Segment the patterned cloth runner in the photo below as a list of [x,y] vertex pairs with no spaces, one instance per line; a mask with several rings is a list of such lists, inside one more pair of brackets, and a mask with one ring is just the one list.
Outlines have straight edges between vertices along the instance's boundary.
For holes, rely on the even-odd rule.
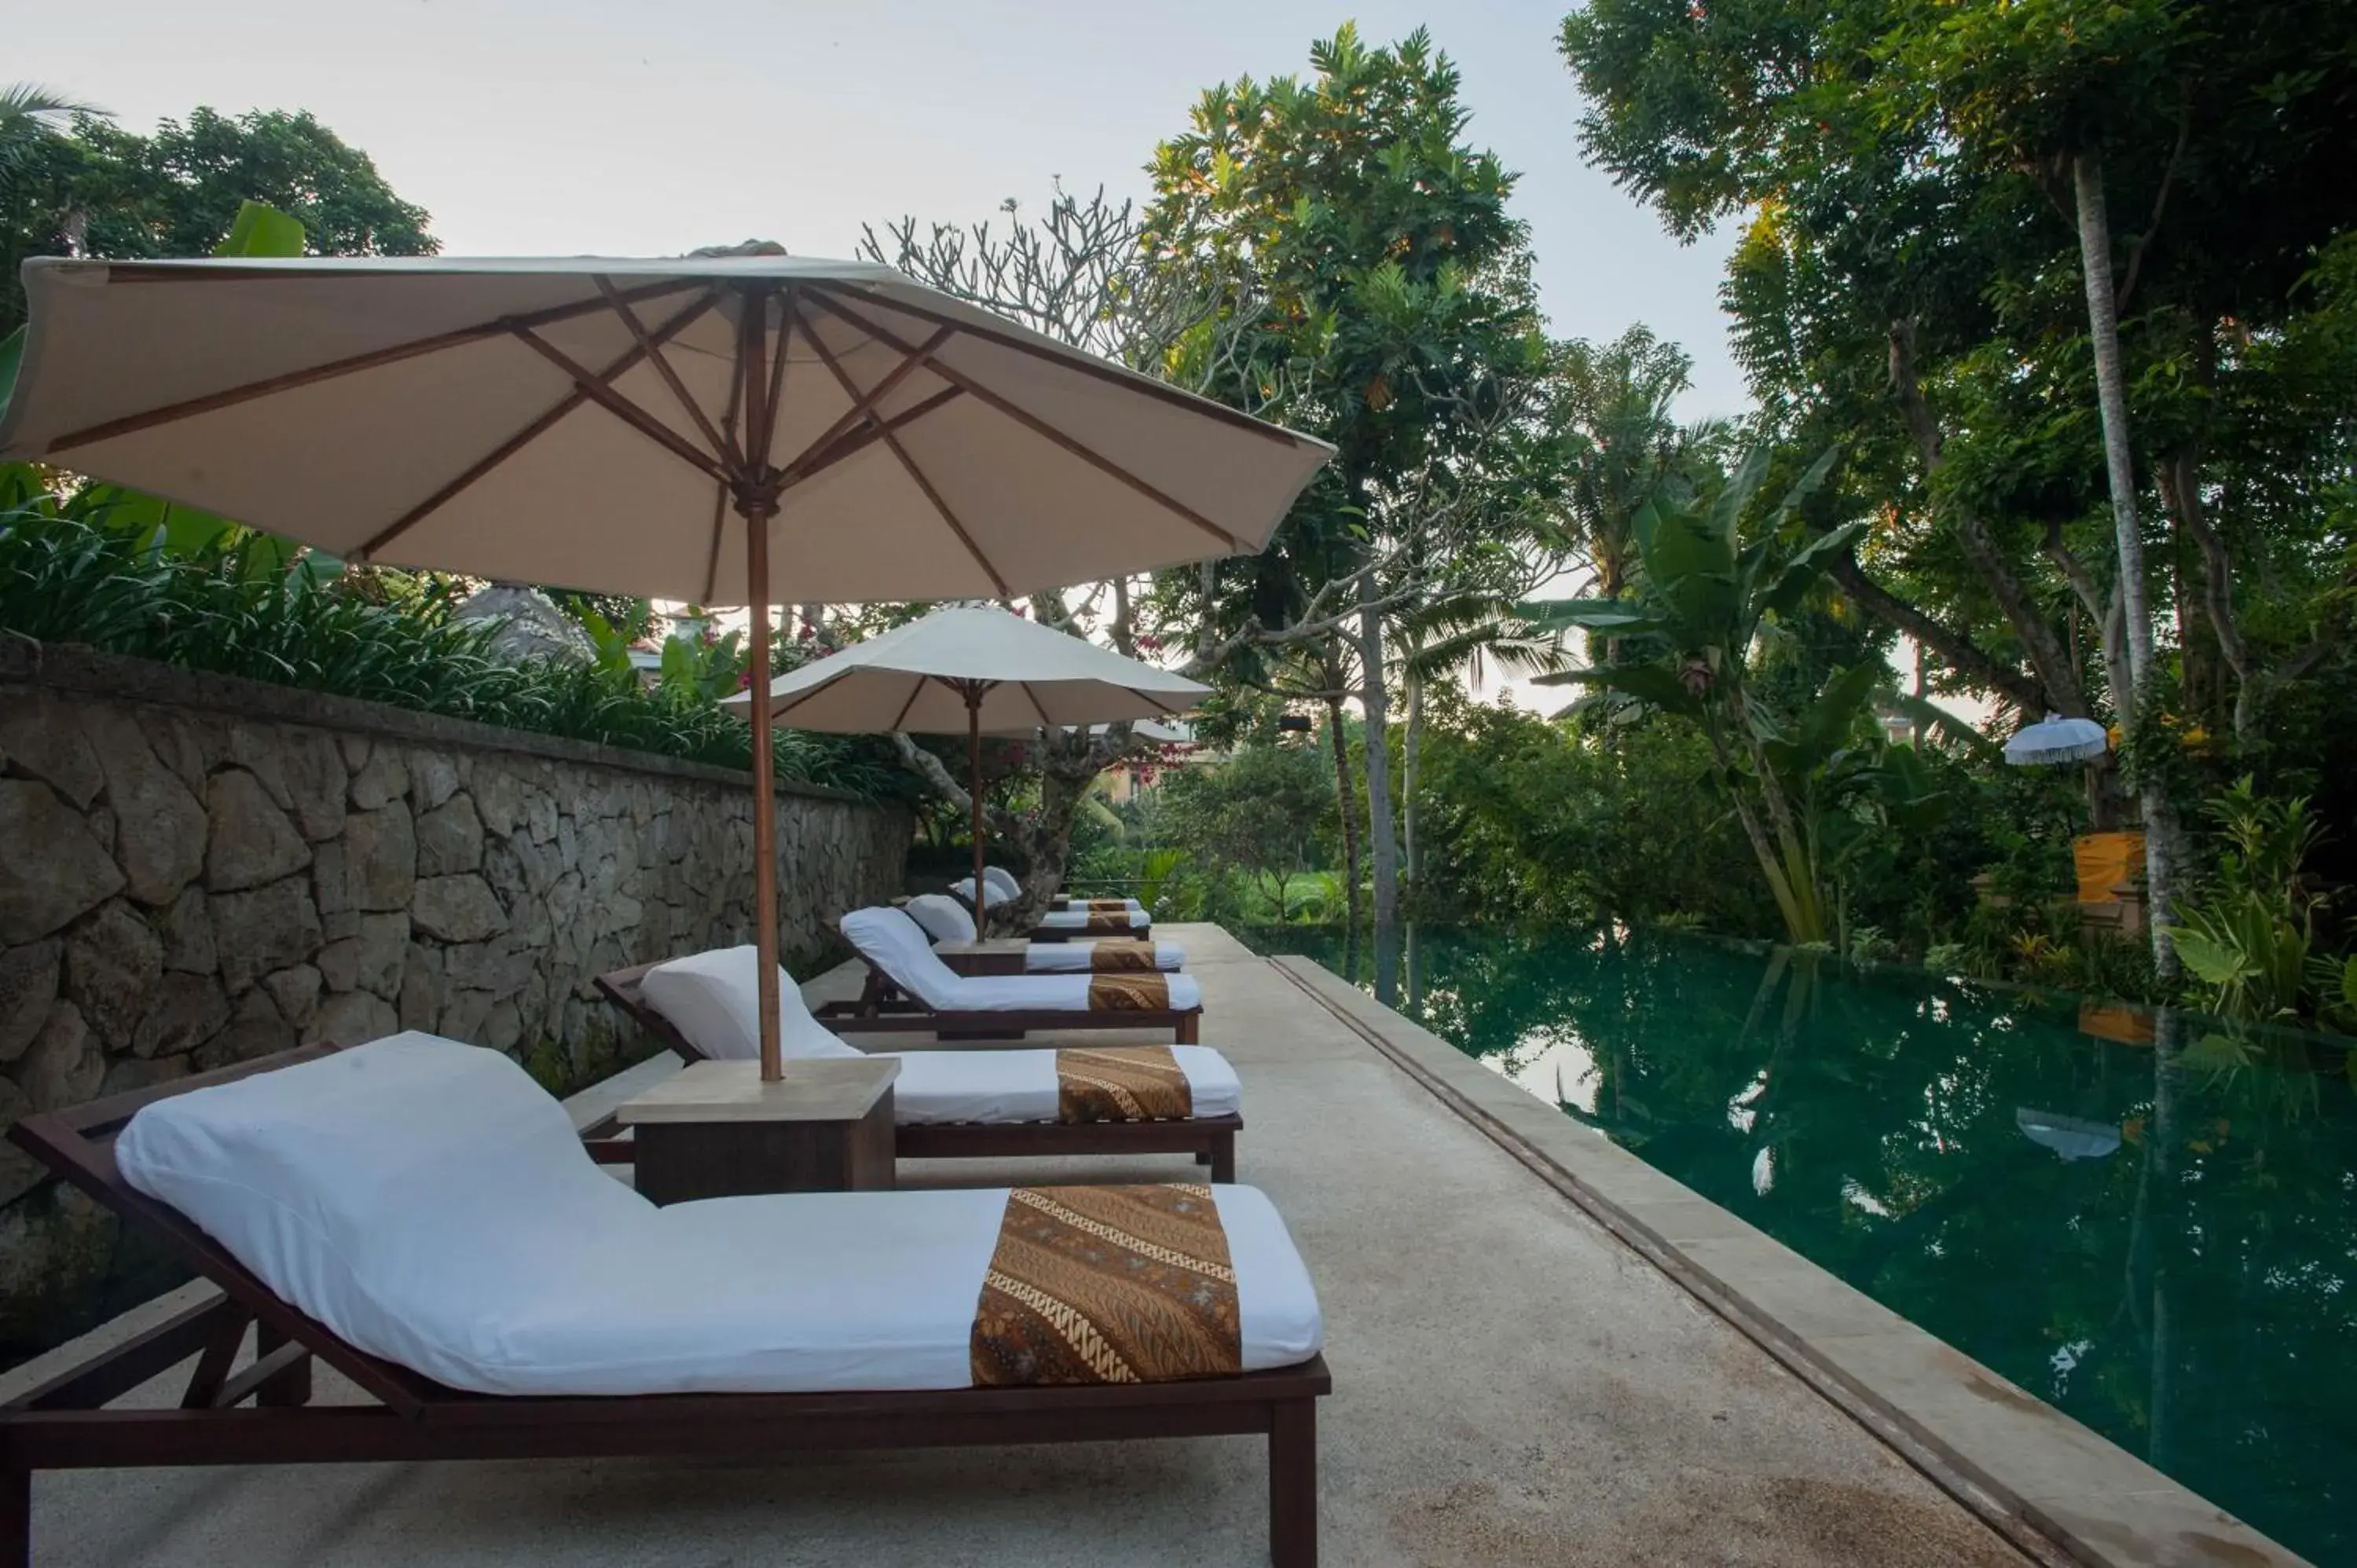
[[1128,912],[1132,906],[1127,898],[1080,898],[1066,897],[1060,899],[1057,908],[1068,910],[1075,909],[1094,912]]
[[1130,1383],[1232,1376],[1243,1372],[1240,1314],[1231,1253],[1210,1187],[1195,1185],[1018,1188],[1010,1192],[995,1252],[979,1297],[970,1340],[970,1366],[974,1385],[985,1387]]
[[1192,1117],[1191,1085],[1168,1046],[1093,1049],[1068,1048],[1057,1050],[1055,1062],[1059,1089],[1058,1121],[1064,1123],[1182,1120]]
[[1170,1007],[1168,980],[1160,972],[1092,973],[1087,993],[1090,1012],[1166,1011]]
[[1103,940],[1092,944],[1090,952],[1092,972],[1097,973],[1150,972],[1158,971],[1157,954],[1154,943],[1138,940]]
[[1124,908],[1114,910],[1089,910],[1084,929],[1090,934],[1127,934],[1133,930],[1131,912]]

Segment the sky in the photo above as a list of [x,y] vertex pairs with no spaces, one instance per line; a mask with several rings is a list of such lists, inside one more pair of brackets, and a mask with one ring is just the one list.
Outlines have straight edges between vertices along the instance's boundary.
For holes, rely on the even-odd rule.
[[772,238],[798,254],[848,256],[863,229],[904,215],[963,224],[994,217],[1008,198],[1037,209],[1060,178],[1067,188],[1144,198],[1153,146],[1181,130],[1203,89],[1239,77],[1307,72],[1309,45],[1354,17],[1369,41],[1392,41],[1424,25],[1460,68],[1469,136],[1521,175],[1512,208],[1531,227],[1542,306],[1555,336],[1609,338],[1641,320],[1695,356],[1695,386],[1677,410],[1684,418],[1739,413],[1748,404],[1715,295],[1731,234],[1684,246],[1579,155],[1580,96],[1554,44],[1566,0],[1474,0],[1338,6],[1309,0],[967,0],[814,5],[793,0],[111,0],[111,4],[30,7],[11,19],[6,80],[35,82],[110,111],[135,131],[197,107],[305,109],[368,155],[400,196],[426,209],[448,254],[675,254],[700,245]]

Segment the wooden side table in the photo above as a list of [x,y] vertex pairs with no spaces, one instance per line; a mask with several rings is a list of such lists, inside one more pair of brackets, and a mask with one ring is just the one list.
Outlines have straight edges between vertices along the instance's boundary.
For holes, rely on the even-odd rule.
[[636,1189],[658,1206],[717,1197],[790,1192],[888,1189],[896,1185],[892,1083],[901,1066],[895,1058],[792,1059],[779,1082],[763,1083],[754,1060],[697,1061],[617,1108],[617,1121],[633,1129]]
[[963,976],[1018,975],[1026,972],[1028,940],[1018,938],[1004,938],[973,941],[939,943],[934,950],[951,971]]

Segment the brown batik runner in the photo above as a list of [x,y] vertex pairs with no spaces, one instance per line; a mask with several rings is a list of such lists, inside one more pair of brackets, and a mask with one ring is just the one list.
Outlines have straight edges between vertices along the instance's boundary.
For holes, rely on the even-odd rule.
[[1017,1188],[1010,1192],[995,1252],[981,1291],[969,1344],[973,1383],[986,1387],[1129,1383],[1231,1376],[1243,1372],[1240,1317],[1231,1254],[1210,1187],[1197,1185]]
[[1076,909],[1092,912],[1128,912],[1132,907],[1127,897],[1105,899],[1065,897],[1059,907],[1065,909]]
[[1092,974],[1088,993],[1088,1007],[1091,1012],[1167,1011],[1170,1006],[1168,979],[1158,972],[1146,972]]
[[1192,1116],[1191,1086],[1168,1046],[1151,1046],[1097,1049],[1059,1049],[1056,1053],[1060,1122],[1075,1123],[1188,1119]]
[[1085,930],[1090,934],[1125,934],[1134,929],[1130,912],[1125,908],[1111,910],[1092,909],[1087,914]]
[[1158,971],[1155,944],[1140,940],[1100,940],[1090,948],[1090,969],[1096,973],[1152,972]]

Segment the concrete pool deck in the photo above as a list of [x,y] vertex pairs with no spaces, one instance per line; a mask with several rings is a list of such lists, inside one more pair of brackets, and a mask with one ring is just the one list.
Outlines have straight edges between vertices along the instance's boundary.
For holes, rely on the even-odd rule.
[[[2000,1565],[2069,1559],[2027,1538],[2024,1520],[2075,1541],[2071,1556],[2091,1563],[2267,1564],[2298,1561],[2114,1449],[1827,1276],[1309,963],[1258,959],[1216,927],[1171,927],[1207,993],[1206,1039],[1235,1061],[1247,1101],[1238,1176],[1272,1194],[1321,1292],[1336,1391],[1320,1410],[1322,1560],[1346,1565],[1831,1564]],[[1265,1563],[1262,1444],[1242,1438],[726,1461],[515,1462],[43,1474],[35,1484],[36,1562],[48,1565],[682,1564],[1188,1564]],[[1197,1177],[1174,1158],[903,1164],[902,1185]],[[1805,1344],[1861,1385],[1956,1407],[1957,1434],[1928,1438],[1803,1353]],[[666,1057],[576,1100],[576,1115],[673,1069]],[[76,1353],[70,1346],[0,1380],[3,1399]],[[2032,1489],[2007,1492],[2006,1449],[2018,1444]],[[89,1337],[119,1338],[159,1309],[153,1304]],[[816,1000],[856,983],[840,970],[805,988]],[[178,1391],[161,1379],[138,1396],[167,1403]],[[322,1369],[322,1397],[350,1397]]]

